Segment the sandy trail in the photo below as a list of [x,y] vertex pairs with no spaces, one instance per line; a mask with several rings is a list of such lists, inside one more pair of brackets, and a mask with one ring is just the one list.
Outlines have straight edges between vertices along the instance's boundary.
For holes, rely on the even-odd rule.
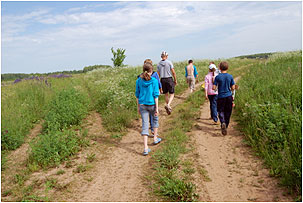
[[[149,168],[149,162],[150,156],[142,156],[143,148],[143,139],[140,134],[141,130],[141,118],[133,123],[135,123],[133,128],[129,129],[129,131],[116,146],[109,147],[107,152],[108,158],[98,161],[91,175],[94,177],[93,181],[88,183],[86,182],[78,183],[77,187],[73,187],[72,194],[65,197],[67,199],[58,199],[58,201],[81,201],[86,202],[105,201],[112,201],[117,202],[121,201],[125,202],[132,201],[132,202],[139,201],[152,201],[148,195],[149,188],[145,184],[144,175],[146,172],[145,168]],[[159,133],[161,138],[161,129],[165,120],[169,117],[164,108],[164,103],[159,106],[160,115],[159,120],[160,124]],[[175,97],[172,104],[172,108],[183,102],[186,97],[190,94],[188,89],[183,93]],[[151,153],[155,151],[158,146],[152,146],[153,139],[149,139],[149,146],[152,150]],[[197,86],[198,87],[202,86],[200,82]]]
[[[214,125],[212,120],[210,120],[210,111],[209,102],[206,102],[202,105],[200,118],[195,126],[196,130],[193,131],[192,142],[195,146],[197,157],[196,163],[200,164],[206,170],[211,181],[203,181],[199,179],[195,181],[199,189],[198,191],[201,198],[200,201],[217,201],[221,202],[228,201],[236,202],[253,201],[294,201],[290,196],[286,196],[287,192],[286,190],[278,186],[278,180],[269,176],[269,170],[264,167],[262,160],[253,155],[252,149],[243,143],[244,136],[237,128],[237,124],[231,117],[231,122],[226,136],[221,135],[220,125]],[[236,81],[240,79],[240,77],[236,77]]]

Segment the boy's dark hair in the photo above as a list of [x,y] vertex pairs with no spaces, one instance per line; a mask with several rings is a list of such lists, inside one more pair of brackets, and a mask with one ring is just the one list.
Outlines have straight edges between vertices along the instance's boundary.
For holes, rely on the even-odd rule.
[[210,65],[211,64],[216,64],[212,61],[208,64]]
[[225,61],[221,62],[220,61],[219,68],[224,71],[227,70],[228,70],[229,66],[227,62]]
[[188,64],[193,63],[193,60],[190,60],[189,59]]

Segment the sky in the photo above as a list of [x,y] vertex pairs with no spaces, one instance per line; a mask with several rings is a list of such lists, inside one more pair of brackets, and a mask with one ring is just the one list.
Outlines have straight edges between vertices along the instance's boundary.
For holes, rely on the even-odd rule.
[[111,60],[112,56],[111,47],[125,49],[126,57],[124,63],[130,66],[142,65],[143,61],[149,57],[155,63],[161,60],[160,55],[163,50],[169,53],[168,59],[175,62],[191,59],[221,59],[250,54],[269,52],[302,50],[302,2],[244,1],[192,1],[145,1],[141,2],[137,1],[37,1],[1,1],[1,73],[43,73],[67,70],[80,70],[86,66],[99,64],[106,65],[113,65]]

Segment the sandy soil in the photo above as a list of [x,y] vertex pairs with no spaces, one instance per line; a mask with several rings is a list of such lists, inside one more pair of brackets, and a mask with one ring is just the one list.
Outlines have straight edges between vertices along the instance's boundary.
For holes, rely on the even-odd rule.
[[251,148],[243,143],[243,136],[237,128],[237,123],[232,119],[226,136],[221,135],[220,125],[214,125],[210,117],[209,103],[207,101],[202,107],[200,119],[198,121],[193,132],[192,141],[195,145],[196,153],[198,154],[196,162],[202,165],[203,168],[207,171],[210,181],[204,181],[200,179],[194,181],[202,188],[199,192],[201,197],[201,201],[217,201],[221,202],[228,201],[236,202],[255,201],[292,201],[291,196],[283,196],[287,194],[286,190],[278,186],[278,180],[272,177],[270,177],[268,169],[264,168],[262,160],[253,155]]
[[[3,171],[1,171],[1,188],[2,192],[12,188],[13,186],[13,182],[16,174],[17,174],[23,170],[26,169],[27,160],[28,158],[27,154],[29,146],[29,142],[34,138],[41,132],[42,128],[42,124],[36,124],[35,126],[30,132],[26,138],[24,144],[22,144],[19,148],[14,151],[13,151],[6,157],[8,161],[5,165],[6,169]],[[1,201],[11,201],[9,197],[5,197],[1,196]]]
[[[144,180],[145,168],[149,168],[149,162],[150,156],[142,156],[143,148],[143,139],[140,134],[141,130],[141,120],[134,121],[134,127],[130,129],[128,133],[121,140],[117,146],[114,146],[108,149],[109,158],[98,161],[94,169],[91,174],[94,178],[93,182],[77,184],[77,187],[73,187],[72,191],[72,195],[67,196],[63,199],[58,199],[58,201],[82,201],[86,202],[105,201],[112,201],[117,202],[121,201],[125,202],[148,201],[153,201],[148,194],[149,189]],[[186,97],[190,94],[188,90],[181,95],[176,96],[172,104],[172,108],[177,105],[183,102]],[[162,127],[164,122],[168,117],[164,108],[164,103],[159,108],[160,113],[159,122]],[[151,153],[156,150],[157,146],[152,146],[153,139],[149,139],[149,146],[152,151]],[[161,127],[159,133],[161,138]]]

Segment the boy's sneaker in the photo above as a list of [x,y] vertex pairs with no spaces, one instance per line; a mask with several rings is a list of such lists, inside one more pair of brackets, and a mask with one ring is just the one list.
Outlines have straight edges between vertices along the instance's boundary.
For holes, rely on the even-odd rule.
[[219,122],[217,121],[213,121],[214,126],[215,125],[219,125]]
[[221,131],[223,135],[227,135],[227,132],[226,125],[224,122],[221,126]]

